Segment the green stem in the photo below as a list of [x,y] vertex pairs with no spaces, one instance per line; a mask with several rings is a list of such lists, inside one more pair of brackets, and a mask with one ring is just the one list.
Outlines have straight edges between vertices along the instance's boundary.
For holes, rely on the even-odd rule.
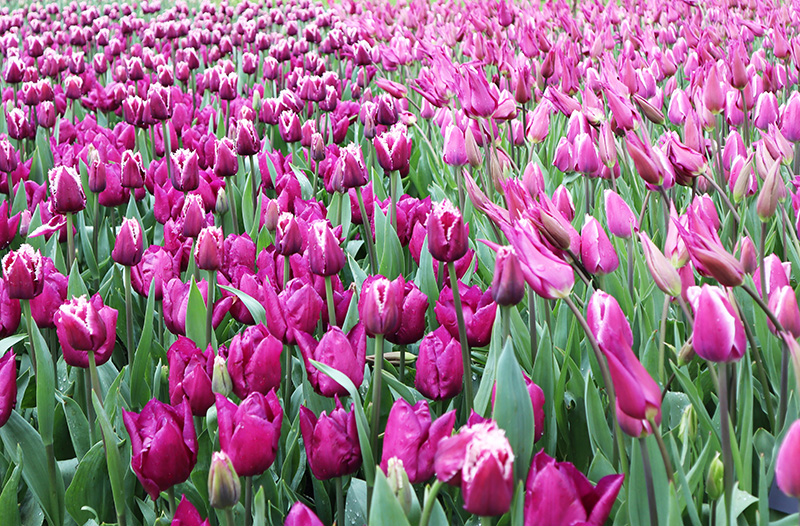
[[399,197],[397,194],[397,182],[396,178],[398,177],[399,173],[396,169],[390,173],[390,191],[392,207],[391,209],[392,219],[392,225],[397,233],[398,228],[397,215],[397,204]]
[[724,471],[724,488],[725,508],[726,518],[725,523],[729,522],[732,499],[733,483],[734,485],[733,473],[735,468],[732,455],[730,429],[728,407],[728,385],[727,362],[721,362],[718,364],[719,370],[719,389],[720,411],[720,425]]
[[760,291],[762,300],[766,303],[767,301],[767,285],[765,277],[765,267],[764,263],[765,257],[765,243],[767,232],[767,222],[761,222],[761,234],[759,242],[759,263]]
[[30,347],[30,357],[32,364],[34,375],[37,376],[37,364],[35,347],[33,335],[33,322],[29,300],[21,300],[22,305],[25,317],[29,343]]
[[528,302],[529,328],[531,347],[530,353],[531,355],[531,364],[533,368],[535,365],[538,347],[538,335],[536,317],[536,297],[532,288],[528,285]]
[[95,429],[95,425],[96,419],[94,415],[94,409],[91,398],[92,383],[90,370],[88,368],[84,370],[84,387],[87,411],[87,416],[89,423],[90,438],[91,444],[95,444],[97,440]]
[[258,201],[259,185],[256,179],[256,175],[254,165],[254,155],[249,155],[250,166],[251,178],[254,215],[254,224],[257,225],[260,219],[260,211],[258,208]]
[[175,513],[176,509],[176,503],[174,486],[167,489],[168,503],[170,511],[171,516],[174,518]]
[[659,524],[653,480],[652,469],[645,439],[643,438],[639,438],[640,446],[640,451],[642,459],[645,478],[649,512],[651,526],[656,526]]
[[419,524],[419,526],[427,526],[433,510],[436,500],[438,494],[444,484],[443,482],[438,479],[434,481],[433,485],[428,488],[426,488],[424,505]]
[[453,296],[459,331],[459,339],[462,351],[464,387],[466,406],[466,413],[465,417],[468,417],[473,407],[473,401],[474,397],[473,393],[471,355],[467,336],[462,304],[459,291],[458,280],[455,267],[453,262],[447,262],[451,285],[451,289]]
[[245,479],[245,526],[252,526],[253,522],[252,512],[253,502],[253,480],[252,476],[246,476]]
[[284,400],[285,410],[288,414],[290,410],[290,403],[293,393],[292,370],[292,347],[288,345],[281,351],[284,355],[284,372],[285,376],[284,387]]
[[373,379],[373,393],[372,410],[373,414],[371,431],[372,437],[371,443],[373,458],[380,459],[379,451],[380,417],[382,382],[383,356],[384,344],[384,336],[380,334],[375,336],[375,359]]
[[633,303],[635,304],[635,299],[634,292],[635,294],[634,279],[634,264],[635,260],[634,255],[635,254],[634,249],[633,237],[627,238],[627,277],[629,294]]
[[235,524],[233,512],[232,508],[229,507],[224,510],[224,514],[226,519],[226,526],[235,526]]
[[[99,262],[98,248],[100,217],[100,207],[98,194],[93,194],[94,218],[92,248],[94,257],[96,262]],[[95,265],[96,270],[94,278],[94,289],[99,290],[100,275],[99,277],[99,264]]]
[[372,234],[362,194],[361,187],[356,187],[356,193],[362,220],[362,225],[370,263],[371,274],[377,274],[378,270],[376,251],[375,252],[374,242],[372,238]]
[[483,526],[492,526],[493,521],[493,517],[487,516],[481,516],[480,519],[480,525]]
[[206,348],[212,344],[213,322],[213,316],[214,300],[216,284],[216,271],[212,270],[208,271],[208,297],[206,315]]
[[649,417],[648,421],[653,429],[653,433],[656,439],[662,458],[669,483],[673,483],[674,479],[673,480],[674,469],[668,454],[667,449],[660,431],[660,427],[656,423],[654,417]]
[[132,288],[131,281],[131,267],[126,265],[124,269],[125,291],[126,326],[128,364],[131,369],[132,367],[134,359],[133,334],[132,294],[131,293]]
[[92,389],[96,395],[102,406],[103,396],[102,398],[101,387],[99,381],[99,377],[97,371],[96,359],[95,358],[94,351],[88,351],[89,369],[89,375],[91,382]]
[[404,383],[405,365],[406,345],[400,345],[400,351],[399,376],[399,380]]
[[290,255],[284,255],[283,258],[284,263],[283,284],[282,290],[286,288],[287,283],[291,280],[291,276]]
[[72,269],[73,263],[75,256],[74,238],[73,231],[73,213],[67,213],[66,215],[67,243],[67,272],[70,273]]
[[[233,191],[232,187],[226,192],[228,192],[230,212],[231,214],[232,227],[233,233],[238,235],[239,231],[238,223],[238,219],[236,209],[236,200],[233,196]],[[233,178],[228,179],[232,184]]]
[[331,276],[325,276],[326,299],[328,311],[329,325],[332,327],[337,326],[337,322],[334,302],[332,280]]
[[502,329],[503,345],[506,341],[510,336],[510,318],[511,306],[504,305],[500,307]]
[[172,179],[171,170],[171,152],[170,137],[168,132],[167,125],[166,121],[162,121],[162,131],[165,153],[168,175],[169,178]]
[[[756,363],[758,378],[762,386],[763,396],[765,400],[767,408],[768,419],[771,425],[770,429],[776,430],[777,422],[775,416],[770,385],[767,380],[766,374],[760,351],[757,346],[750,327],[748,323],[743,323],[745,333],[753,358]],[[736,307],[739,312],[743,312],[737,302]]]
[[659,349],[658,376],[663,385],[665,378],[665,355],[666,333],[668,313],[669,311],[670,297],[666,294],[664,301],[660,326]]
[[336,495],[337,517],[337,525],[345,526],[345,509],[344,502],[343,481],[343,477],[336,477],[335,481],[336,487]]

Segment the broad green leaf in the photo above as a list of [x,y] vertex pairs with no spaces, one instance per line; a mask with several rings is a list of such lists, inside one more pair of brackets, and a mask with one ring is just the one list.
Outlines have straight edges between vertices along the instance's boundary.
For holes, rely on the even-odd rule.
[[153,336],[153,330],[155,307],[155,280],[152,280],[147,298],[147,305],[145,310],[144,323],[132,366],[130,381],[131,400],[135,408],[142,408],[151,398],[150,388],[146,381],[147,366],[153,362],[150,353],[150,349]]
[[402,507],[389,486],[388,482],[382,470],[376,470],[375,481],[370,510],[369,522],[370,526],[410,526]]
[[45,446],[53,444],[53,434],[55,403],[55,388],[54,367],[48,346],[34,320],[32,328],[32,332],[35,344],[37,368],[36,377],[36,398],[39,433]]
[[[22,465],[18,464],[13,469],[11,476],[5,484],[0,495],[0,524],[7,526],[20,526],[20,512],[17,497],[19,481],[22,473]],[[22,456],[18,448],[17,457]]]
[[90,428],[87,418],[78,404],[74,399],[66,396],[59,396],[61,402],[64,410],[65,418],[69,431],[71,441],[79,462],[91,447],[90,432]]
[[86,295],[88,300],[89,296],[89,291],[85,284],[81,275],[77,259],[73,261],[73,265],[69,273],[67,297],[72,298],[83,296]]
[[105,446],[105,452],[114,505],[118,516],[126,513],[125,495],[123,491],[124,467],[121,460],[117,443],[118,437],[109,421],[107,414],[96,394],[92,392],[92,400],[96,414],[102,430]]
[[206,348],[206,304],[195,280],[192,277],[186,314],[186,336],[195,342],[195,344],[202,348]]
[[600,449],[607,458],[611,458],[613,454],[613,438],[606,417],[606,411],[601,402],[595,383],[592,378],[587,378],[585,393],[585,409],[590,439],[594,449]]
[[95,511],[101,520],[112,520],[113,512],[110,486],[108,482],[108,475],[106,461],[102,442],[97,442],[83,458],[66,492],[66,507],[67,511],[77,524],[84,524],[95,515],[87,510],[90,508]]
[[255,321],[256,324],[262,324],[267,325],[266,312],[260,302],[248,294],[233,287],[229,286],[219,285],[220,288],[234,294],[246,307]]

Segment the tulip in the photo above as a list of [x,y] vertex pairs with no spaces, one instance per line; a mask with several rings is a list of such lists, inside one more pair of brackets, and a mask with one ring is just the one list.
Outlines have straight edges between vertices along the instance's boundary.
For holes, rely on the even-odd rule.
[[230,457],[237,474],[247,477],[259,475],[269,469],[276,457],[281,431],[283,412],[274,390],[265,395],[257,392],[252,392],[238,406],[220,394],[216,394],[216,405],[221,449]]
[[85,208],[86,204],[86,198],[80,178],[77,172],[74,168],[67,166],[59,166],[52,169],[48,172],[49,185],[55,211],[62,214],[79,212]]
[[294,143],[300,141],[301,137],[301,124],[298,115],[290,111],[284,111],[280,114],[279,123],[279,132],[282,139],[287,143]]
[[581,233],[581,260],[588,271],[593,274],[608,274],[614,271],[619,265],[619,259],[616,252],[607,235],[597,220],[587,214]]
[[131,467],[150,497],[155,501],[161,492],[187,480],[197,460],[198,447],[194,423],[189,405],[185,401],[176,406],[170,406],[154,399],[148,402],[140,413],[130,412],[123,409],[123,421],[130,437],[132,450]]
[[356,142],[348,145],[340,150],[338,158],[334,167],[331,183],[332,187],[337,191],[353,188],[361,187],[370,182],[361,148]]
[[726,296],[724,289],[705,284],[702,288],[694,286],[687,289],[687,295],[695,313],[694,331],[692,339],[695,352],[701,357],[712,362],[727,362],[738,361],[744,354],[746,343],[744,328],[736,310]]
[[278,253],[286,257],[301,252],[303,245],[303,237],[300,224],[295,216],[287,212],[280,213],[277,225],[277,230],[275,240],[275,246]]
[[465,255],[468,249],[468,229],[464,224],[461,212],[447,200],[434,204],[427,222],[428,240],[428,248],[433,258],[441,262],[450,263],[459,259]]
[[171,526],[210,526],[210,522],[209,519],[203,520],[197,510],[187,498],[183,495],[177,507],[172,521]]
[[142,260],[132,268],[132,287],[141,296],[145,297],[149,294],[151,283],[155,282],[154,292],[156,301],[162,301],[165,286],[170,280],[180,276],[180,261],[161,246],[152,245],[143,252]]
[[666,257],[650,239],[645,232],[639,232],[638,235],[643,248],[646,264],[656,284],[662,292],[675,297],[680,295],[682,288],[681,280],[679,274]]
[[463,166],[467,164],[469,160],[467,156],[465,141],[463,131],[457,126],[452,124],[447,126],[444,139],[444,162],[449,165],[454,166]]
[[339,328],[335,326],[331,326],[318,342],[309,334],[299,331],[295,331],[295,338],[303,356],[309,382],[316,392],[323,396],[331,397],[336,395],[347,396],[347,390],[337,382],[319,371],[311,364],[311,360],[320,362],[342,373],[349,378],[356,387],[360,386],[363,382],[366,359],[366,335],[363,323],[357,323],[347,335]]
[[21,316],[21,306],[19,300],[12,300],[9,296],[8,287],[4,279],[0,278],[0,338],[4,338],[13,335],[19,327]]
[[784,437],[776,459],[775,470],[775,478],[779,488],[785,494],[796,498],[800,498],[800,473],[797,469],[797,460],[800,453],[800,420],[793,423]]
[[233,385],[233,391],[241,400],[254,392],[266,395],[272,390],[279,387],[281,378],[281,356],[283,349],[281,342],[268,332],[264,324],[245,328],[241,333],[235,335],[230,345],[227,361],[228,369]]
[[211,379],[213,374],[214,356],[214,350],[210,347],[204,352],[199,349],[192,340],[181,335],[176,342],[171,345],[167,353],[169,365],[169,391],[170,401],[173,405],[177,405],[185,398],[189,403],[194,416],[205,416],[208,409],[214,402]]
[[441,481],[461,486],[465,509],[470,513],[482,516],[502,515],[509,510],[514,490],[513,464],[514,454],[503,430],[497,427],[496,422],[488,421],[479,423],[463,428],[457,435],[443,439],[438,446],[434,463],[434,467],[437,478]]
[[756,211],[758,216],[762,222],[767,222],[773,217],[776,211],[779,201],[785,197],[787,192],[782,178],[780,174],[780,167],[781,165],[779,161],[775,161],[764,180],[763,185],[757,199]]
[[557,462],[542,450],[535,455],[527,478],[524,508],[524,526],[533,526],[544,524],[559,526],[576,526],[580,524],[601,525],[605,523],[623,483],[624,475],[609,475],[601,478],[595,486],[569,462]]
[[141,226],[136,218],[125,218],[116,239],[114,247],[112,251],[112,259],[116,262],[127,267],[131,267],[138,264],[141,260],[143,256],[144,246],[143,234]]
[[6,200],[0,204],[0,249],[4,249],[8,247],[16,237],[21,218],[21,214],[19,213],[9,217],[10,202]]
[[345,262],[344,252],[339,243],[339,241],[333,231],[330,227],[328,221],[319,219],[312,221],[309,228],[308,249],[308,259],[310,267],[312,273],[321,276],[329,277],[337,274],[344,268]]
[[224,238],[221,227],[206,227],[201,230],[197,237],[196,246],[194,256],[198,268],[202,270],[214,271],[218,270],[222,267],[225,254],[223,250]]
[[[782,286],[769,295],[768,306],[780,323],[784,330],[796,338],[800,338],[800,311],[795,293],[791,286]],[[775,333],[775,327],[768,319],[768,325],[771,331]]]
[[9,420],[11,413],[16,406],[17,396],[17,382],[15,354],[13,350],[9,349],[0,360],[0,428]]
[[639,230],[638,220],[628,205],[617,193],[608,189],[604,191],[605,210],[607,225],[610,233],[615,236],[620,238],[627,239],[631,238],[635,232]]
[[120,162],[121,166],[121,173],[120,180],[122,188],[142,188],[144,185],[144,171],[142,158],[139,152],[134,153],[130,150],[126,150],[122,153],[122,157]]
[[416,285],[412,280],[405,283],[401,311],[401,319],[400,324],[396,330],[386,334],[386,339],[393,344],[406,346],[417,342],[424,336],[426,325],[425,315],[428,308],[428,298]]
[[752,240],[749,236],[744,236],[741,241],[740,246],[740,255],[739,259],[746,274],[754,275],[758,267],[758,253]]
[[239,501],[241,492],[241,485],[237,474],[234,468],[230,457],[224,452],[213,452],[209,470],[208,485],[209,504],[216,509],[222,509],[234,507]]
[[236,135],[236,149],[239,156],[250,156],[254,155],[260,151],[260,140],[254,126],[253,122],[249,120],[241,120],[237,122]]
[[388,473],[390,459],[400,460],[411,484],[415,484],[427,481],[434,473],[434,458],[439,443],[452,434],[455,421],[455,410],[449,411],[433,422],[432,421],[427,401],[419,401],[413,406],[401,398],[394,403],[388,417],[380,466],[384,472]]
[[284,522],[284,526],[324,526],[321,520],[315,515],[311,509],[301,502],[296,502],[289,511]]
[[317,480],[326,480],[351,474],[358,470],[362,462],[361,452],[354,411],[351,404],[351,412],[346,412],[336,396],[336,408],[328,415],[324,410],[318,419],[312,411],[304,406],[300,406],[300,427],[307,456],[312,473]]
[[55,328],[53,320],[55,314],[58,309],[67,299],[68,281],[68,277],[57,271],[54,263],[50,258],[44,257],[43,259],[42,271],[44,283],[41,294],[30,300],[31,313],[36,323],[39,328]]
[[196,238],[205,225],[206,221],[206,213],[203,201],[202,196],[198,194],[188,194],[185,198],[181,212],[182,228],[182,233],[184,237],[191,238]]
[[781,118],[781,132],[788,141],[796,143],[800,141],[800,93],[793,91],[786,103]]
[[361,321],[370,335],[383,335],[395,332],[400,327],[404,295],[405,282],[402,276],[398,276],[395,280],[391,281],[382,276],[372,276],[363,283],[358,305],[358,309]]
[[41,294],[44,286],[43,259],[40,252],[27,244],[22,244],[18,250],[10,252],[3,257],[2,262],[3,275],[8,289],[8,294],[11,299],[24,299],[29,300]]
[[238,160],[236,156],[233,152],[234,148],[233,142],[229,138],[225,137],[215,142],[214,167],[214,174],[218,177],[228,178],[234,175],[238,172]]
[[742,283],[744,275],[744,270],[740,262],[724,249],[715,231],[711,229],[705,221],[697,216],[690,207],[687,213],[688,219],[687,229],[673,218],[673,222],[681,236],[696,268],[701,274],[710,276],[717,280],[722,286],[735,287]]
[[[459,281],[458,290],[462,305],[468,343],[470,347],[482,347],[488,344],[490,339],[497,308],[497,304],[492,299],[491,289],[483,293],[479,286],[470,287]],[[457,314],[452,291],[447,288],[442,291],[434,308],[437,320],[441,325],[445,326],[454,338],[458,338]]]
[[181,192],[190,192],[197,189],[199,185],[199,159],[196,152],[183,149],[179,149],[171,154],[171,159],[174,164],[174,169],[171,174],[171,181],[173,188]]
[[587,307],[587,322],[590,329],[596,339],[603,354],[612,353],[619,347],[633,347],[633,335],[629,324],[616,299],[612,296],[602,291],[598,291],[593,294]]
[[408,138],[406,126],[402,125],[395,125],[388,131],[374,138],[373,141],[378,162],[385,172],[399,171],[401,175],[405,176],[409,170],[409,162],[411,154],[412,141]]
[[[285,319],[285,329],[280,328],[279,321],[270,319],[270,329],[276,337],[285,337],[285,343],[295,343],[295,330],[310,334],[314,331],[320,318],[324,305],[323,300],[311,284],[307,280],[296,278],[288,282],[277,298],[282,310],[281,318]],[[264,288],[268,290],[269,286]]]
[[445,326],[441,326],[423,338],[420,344],[416,367],[415,387],[420,393],[433,400],[443,400],[452,398],[461,392],[463,385],[464,364],[460,357],[461,347],[456,337],[452,336]]
[[118,315],[117,310],[104,305],[102,299],[99,294],[95,294],[91,299],[87,299],[85,295],[71,300],[63,304],[54,315],[54,321],[58,338],[67,364],[75,367],[88,368],[90,364],[89,352],[93,352],[96,365],[102,365],[109,360],[114,349],[116,338],[116,326]]

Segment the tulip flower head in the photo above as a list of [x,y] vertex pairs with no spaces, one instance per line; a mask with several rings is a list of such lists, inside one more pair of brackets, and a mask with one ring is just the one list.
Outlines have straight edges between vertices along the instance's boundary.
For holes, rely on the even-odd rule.
[[54,316],[54,321],[58,338],[64,354],[64,358],[68,365],[84,368],[89,368],[88,352],[93,352],[97,366],[107,362],[110,358],[114,348],[116,337],[116,327],[118,312],[114,309],[104,305],[102,299],[99,294],[95,294],[90,300],[84,295],[64,303],[56,312]]
[[48,177],[50,190],[53,200],[55,210],[60,213],[73,213],[78,212],[84,209],[86,205],[86,198],[81,181],[80,177],[75,169],[69,166],[59,166],[52,169],[48,172]]
[[446,200],[434,204],[427,223],[428,237],[428,248],[435,260],[448,263],[456,261],[465,255],[468,249],[468,228],[463,222],[462,214],[450,201]]
[[351,404],[351,412],[346,412],[336,396],[336,408],[328,414],[324,410],[318,418],[313,412],[304,406],[300,407],[300,425],[307,456],[313,475],[320,480],[326,480],[351,474],[358,470],[361,465],[362,460],[355,415]]
[[41,253],[28,244],[22,244],[18,250],[10,252],[4,256],[2,262],[3,276],[8,289],[8,294],[11,299],[25,299],[29,300],[41,294],[44,286],[43,261]]

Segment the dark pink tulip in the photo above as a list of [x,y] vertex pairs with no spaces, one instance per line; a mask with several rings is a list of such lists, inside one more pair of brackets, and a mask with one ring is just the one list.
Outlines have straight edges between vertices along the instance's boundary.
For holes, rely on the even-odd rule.
[[401,397],[394,403],[388,418],[381,463],[382,471],[387,472],[389,459],[394,458],[401,460],[411,483],[415,484],[429,480],[434,473],[434,458],[439,442],[452,434],[455,421],[455,410],[451,411],[432,422],[427,402],[421,401],[412,406]]
[[687,213],[687,227],[672,219],[679,233],[697,270],[703,275],[712,277],[724,286],[733,287],[740,285],[744,277],[744,270],[740,262],[723,247],[719,237],[706,218],[697,214],[690,208]]
[[178,149],[172,153],[171,158],[173,163],[172,178],[171,180],[173,188],[182,192],[189,192],[198,188],[199,184],[199,161],[197,153],[184,149]]
[[281,427],[283,419],[283,411],[273,389],[266,395],[256,392],[249,394],[238,407],[232,402],[220,394],[216,394],[216,403],[220,445],[222,450],[230,457],[237,474],[244,477],[259,475],[269,469],[275,459],[281,434]]
[[141,154],[138,152],[135,153],[130,150],[125,150],[120,161],[121,167],[121,172],[120,183],[123,188],[140,188],[144,186],[144,176],[145,176]]
[[461,487],[465,509],[470,513],[482,516],[502,515],[508,511],[514,491],[513,460],[514,454],[503,430],[499,429],[493,420],[470,425],[461,429],[457,435],[440,440],[435,457],[434,467],[437,478],[441,481]]
[[[493,301],[491,290],[482,292],[479,286],[469,287],[459,280],[458,289],[461,300],[469,347],[482,347],[488,344],[490,339],[497,308],[497,304]],[[441,293],[434,308],[437,320],[441,325],[445,326],[454,338],[458,338],[458,330],[457,319],[452,290],[447,286]]]
[[0,359],[0,428],[9,420],[11,413],[16,406],[17,396],[17,371],[14,352],[11,348]]
[[656,284],[662,292],[677,297],[680,293],[682,289],[681,279],[678,272],[669,260],[644,232],[639,232],[638,235],[641,242],[647,267]]
[[610,240],[597,219],[587,215],[581,233],[581,260],[588,271],[593,274],[608,274],[616,270],[619,265],[619,258]]
[[596,147],[590,135],[584,132],[577,135],[573,142],[573,158],[575,162],[575,170],[581,173],[591,176],[599,171],[601,164]]
[[800,420],[793,423],[784,437],[776,459],[775,472],[775,478],[779,488],[785,494],[796,498],[800,498],[800,473],[797,469],[797,463],[800,456]]
[[223,265],[225,255],[223,249],[224,239],[221,227],[206,227],[200,231],[197,237],[196,248],[194,255],[196,264],[199,269],[213,271],[219,270]]
[[[164,288],[163,303],[163,310],[165,325],[169,331],[176,335],[186,335],[186,317],[191,284],[182,282],[180,278],[176,277],[167,282]],[[224,316],[227,311],[221,308],[223,299],[215,304],[212,322],[213,327],[216,329],[221,322]],[[196,283],[205,303],[207,302],[208,284],[204,279]]]
[[587,307],[587,322],[601,349],[605,353],[613,352],[617,347],[633,347],[633,335],[629,323],[615,298],[604,292],[598,291],[593,294]]
[[589,480],[569,462],[557,462],[542,450],[535,455],[527,478],[524,508],[524,526],[533,526],[544,524],[559,526],[576,526],[581,525],[602,526],[606,521],[623,483],[624,475],[609,475],[601,479],[595,487]]
[[285,256],[289,256],[301,252],[303,245],[303,235],[301,231],[301,224],[295,216],[288,212],[282,212],[278,218],[277,229],[275,240],[275,246],[278,253]]
[[638,221],[635,215],[628,205],[617,193],[607,188],[604,192],[605,211],[607,224],[610,233],[615,236],[620,238],[627,239],[631,238],[635,232],[639,229]]
[[295,331],[295,338],[303,356],[308,376],[309,382],[317,393],[323,396],[331,397],[336,395],[347,396],[347,390],[335,381],[320,372],[309,361],[314,360],[329,366],[346,375],[357,388],[362,384],[364,376],[364,368],[366,361],[366,335],[363,323],[358,323],[347,335],[339,328],[335,326],[329,328],[318,342],[309,334],[299,331]]
[[337,396],[336,407],[329,415],[324,412],[317,418],[311,410],[304,406],[300,406],[300,427],[309,464],[313,475],[319,480],[326,480],[351,474],[358,470],[362,462],[361,451],[355,417],[355,413],[352,408],[350,412],[345,411]]
[[454,166],[465,166],[468,162],[464,134],[462,130],[457,126],[452,124],[447,126],[445,131],[444,154],[444,162],[449,165]]
[[123,420],[131,440],[132,455],[131,466],[147,492],[154,501],[158,499],[160,493],[188,479],[196,463],[198,447],[194,423],[189,405],[186,401],[176,406],[171,406],[154,399],[147,403],[140,413],[130,412],[123,409]]
[[205,416],[207,411],[214,403],[211,381],[213,373],[214,353],[210,346],[205,352],[201,351],[192,340],[181,335],[176,342],[171,345],[167,353],[169,364],[169,390],[170,402],[175,406],[185,399],[189,402],[193,416]]
[[18,250],[9,253],[3,257],[2,264],[3,274],[8,290],[8,294],[11,299],[31,299],[41,294],[44,286],[43,259],[40,252],[27,244],[22,244]]
[[[800,337],[800,311],[795,293],[791,286],[782,286],[770,294],[768,305],[770,309],[777,318],[784,330],[796,338]],[[773,334],[775,331],[775,327],[768,319],[768,325]]]
[[796,143],[800,141],[800,93],[794,91],[789,98],[784,107],[781,117],[781,132],[788,141]]
[[210,526],[209,519],[202,520],[200,514],[191,502],[183,495],[176,509],[172,522],[170,526]]
[[387,132],[375,137],[373,141],[378,162],[385,172],[398,171],[404,176],[408,173],[412,145],[408,135],[406,126],[399,124],[394,126]]
[[196,238],[205,225],[206,221],[206,211],[204,206],[202,197],[198,194],[188,194],[185,198],[181,212],[182,226],[182,233],[184,237],[191,238]]
[[647,183],[651,185],[658,186],[664,182],[664,172],[661,164],[654,149],[648,144],[644,142],[633,132],[628,132],[625,137],[626,144],[629,154],[639,176]]
[[[281,321],[285,320],[285,333],[280,336],[281,330],[276,330],[275,337],[285,337],[284,342],[289,343],[295,343],[294,330],[301,331],[308,334],[312,334],[320,318],[321,313],[325,306],[323,299],[307,279],[295,278],[288,283],[277,297],[282,312]],[[274,329],[271,324],[270,330]],[[276,321],[276,326],[280,323]]]
[[[771,295],[773,291],[777,291],[781,287],[790,285],[791,263],[783,262],[774,254],[768,254],[764,260],[764,267],[765,283],[766,289],[763,293],[767,295]],[[753,274],[756,290],[761,292],[762,290],[760,271],[758,268]]]
[[224,242],[224,251],[225,255],[224,262],[224,270],[230,277],[235,269],[240,266],[252,270],[255,268],[256,252],[256,245],[247,234],[237,235],[232,234],[227,236]]
[[234,151],[234,143],[226,137],[216,141],[214,148],[214,175],[225,178],[235,175],[238,171],[238,160]]
[[264,324],[245,328],[241,333],[235,335],[230,344],[227,361],[228,368],[233,384],[233,392],[242,400],[254,391],[265,395],[280,385],[281,377],[281,356],[283,349],[281,342],[269,333]]
[[260,151],[260,140],[254,126],[253,122],[249,120],[241,120],[237,123],[236,134],[236,150],[239,156],[247,156],[254,155]]
[[21,217],[20,213],[14,215],[9,217],[9,213],[10,203],[5,199],[0,206],[0,249],[4,249],[8,247],[14,239],[16,237]]
[[62,305],[54,315],[54,323],[65,361],[69,365],[76,367],[89,368],[89,363],[88,351],[94,352],[96,364],[101,365],[109,360],[114,349],[116,338],[117,310],[104,305],[102,299],[99,294],[95,294],[90,300],[83,296],[72,299]]
[[148,100],[150,107],[152,118],[158,121],[164,121],[169,119],[172,115],[171,93],[169,89],[157,84],[151,84],[148,93]]
[[401,311],[401,319],[399,327],[395,331],[386,334],[386,340],[398,345],[409,345],[417,342],[424,336],[426,325],[425,315],[429,304],[427,296],[415,285],[413,281],[406,281],[404,288],[404,293]]
[[0,338],[4,338],[13,335],[19,326],[21,315],[21,308],[19,300],[11,299],[8,292],[8,287],[4,279],[0,278]]
[[457,339],[450,334],[445,326],[441,326],[423,338],[420,344],[416,366],[415,387],[420,393],[433,400],[444,400],[452,398],[461,392],[463,385],[463,362],[461,358],[461,347]]
[[282,112],[279,119],[279,130],[281,138],[286,142],[289,143],[299,142],[302,134],[300,121],[297,114],[287,110]]
[[158,302],[163,298],[164,286],[172,279],[180,276],[180,261],[162,247],[157,245],[152,245],[145,250],[141,261],[132,268],[132,288],[141,296],[146,297],[149,293],[151,283],[155,281],[155,298]]
[[460,77],[457,92],[459,100],[465,112],[469,115],[475,117],[488,117],[492,115],[497,107],[499,97],[499,93],[489,85],[484,72],[473,66],[466,66]]
[[59,166],[50,170],[48,174],[49,186],[53,204],[55,211],[62,214],[79,212],[86,207],[86,198],[80,178],[77,172],[74,168],[67,166]]
[[331,186],[339,192],[338,188],[347,189],[359,187],[366,185],[369,181],[369,179],[361,147],[356,143],[348,145],[340,150],[339,156],[334,166],[331,178]]
[[363,283],[358,306],[361,321],[365,326],[368,334],[372,336],[379,334],[383,335],[396,331],[400,325],[401,321],[405,282],[402,276],[398,276],[395,280],[391,281],[383,276],[371,276]]
[[311,222],[309,226],[308,249],[308,256],[311,272],[320,276],[331,276],[339,273],[345,265],[345,257],[339,241],[331,228],[327,220],[318,219]]
[[465,255],[468,248],[468,230],[463,221],[462,213],[448,201],[434,203],[427,222],[428,238],[428,249],[435,260],[447,263],[456,261]]
[[738,361],[744,354],[746,347],[746,339],[743,325],[735,309],[727,297],[724,289],[707,285],[690,287],[686,292],[695,314],[695,320],[693,336],[693,348],[700,357],[713,362],[729,362]]
[[322,522],[314,513],[311,509],[301,502],[296,502],[291,508],[284,522],[284,526],[324,526]]
[[144,242],[142,228],[137,219],[133,218],[125,218],[116,239],[114,247],[112,251],[112,259],[116,262],[124,266],[132,267],[140,262],[142,258],[144,249],[143,244]]

